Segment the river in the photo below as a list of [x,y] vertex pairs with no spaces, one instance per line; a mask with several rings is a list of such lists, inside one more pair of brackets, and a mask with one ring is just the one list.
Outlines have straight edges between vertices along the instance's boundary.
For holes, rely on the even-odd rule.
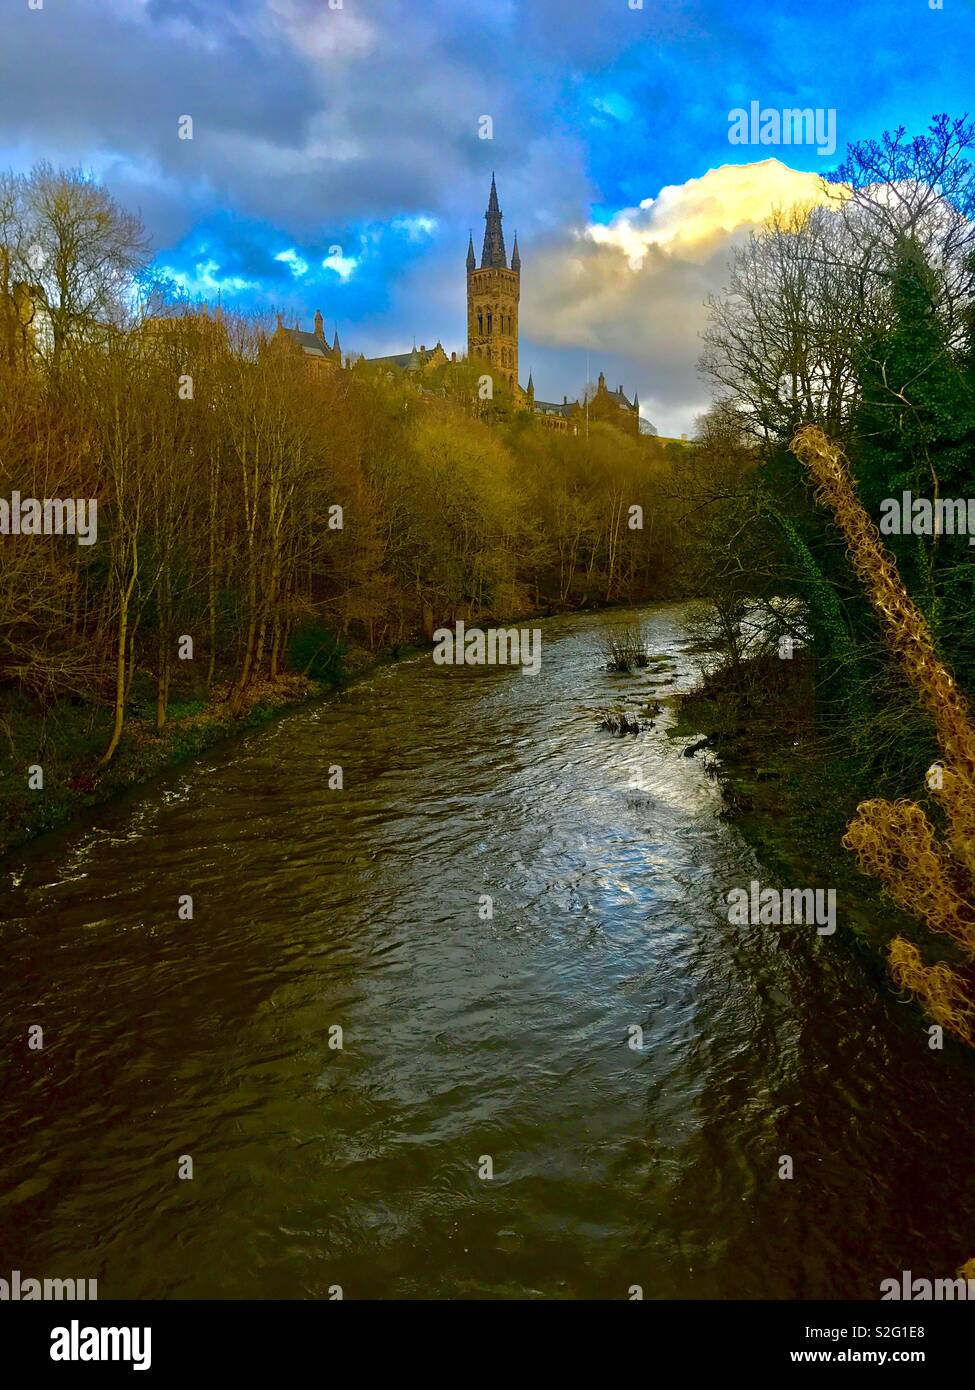
[[[722,810],[717,784],[665,734],[670,711],[639,736],[618,739],[598,728],[598,712],[624,690],[646,697],[692,687],[698,673],[680,604],[643,610],[660,669],[629,681],[602,671],[601,636],[618,615],[577,615],[544,622],[542,672],[436,667],[427,653],[378,670],[328,701],[287,716],[7,859],[1,884],[4,1060],[0,1117],[0,1276],[97,1278],[99,1297],[327,1298],[338,1285],[346,1298],[626,1298],[636,1284],[647,1298],[877,1298],[884,1277],[946,1277],[975,1252],[975,1185],[970,1157],[975,1065],[959,1048],[930,1051],[922,1016],[889,991],[852,939],[841,896],[837,931],[728,924],[727,890],[773,879]],[[27,1048],[29,1026],[43,1027],[43,1050]],[[193,920],[177,915],[183,894],[193,896]],[[329,789],[332,766],[343,767],[344,789]],[[192,1158],[193,1179],[177,1177],[182,1156]]]

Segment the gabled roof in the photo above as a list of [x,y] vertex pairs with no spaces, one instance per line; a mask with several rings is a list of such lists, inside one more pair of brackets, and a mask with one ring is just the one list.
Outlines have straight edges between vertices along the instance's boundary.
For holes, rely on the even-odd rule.
[[535,413],[554,414],[568,417],[572,411],[576,408],[578,402],[553,403],[535,400]]
[[291,328],[283,328],[283,330],[296,345],[301,347],[303,351],[309,355],[321,357],[331,357],[333,353],[324,340],[318,337],[313,333]]

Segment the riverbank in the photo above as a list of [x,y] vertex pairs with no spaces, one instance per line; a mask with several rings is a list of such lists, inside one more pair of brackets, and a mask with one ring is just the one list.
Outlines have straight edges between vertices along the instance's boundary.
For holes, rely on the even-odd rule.
[[840,920],[856,947],[867,956],[887,989],[892,987],[886,971],[887,948],[898,934],[915,943],[932,963],[943,959],[957,969],[963,963],[948,939],[935,936],[884,898],[875,880],[859,872],[854,856],[841,845],[843,836],[861,801],[878,794],[876,788],[861,784],[855,764],[827,741],[816,723],[816,662],[807,654],[798,653],[792,661],[771,660],[761,672],[751,672],[746,694],[735,688],[724,671],[712,672],[696,690],[675,699],[677,718],[669,733],[678,743],[711,761],[727,808],[725,816],[776,872],[781,885],[836,889]]
[[101,768],[98,760],[109,739],[110,712],[79,701],[63,701],[43,711],[12,703],[0,712],[0,729],[10,754],[0,767],[0,857],[51,830],[59,829],[127,791],[237,735],[254,728],[327,693],[333,686],[291,672],[255,683],[239,716],[231,715],[227,687],[215,687],[212,699],[188,697],[172,700],[165,728],[159,732],[150,716],[127,718],[122,740],[111,763]]
[[101,768],[98,761],[109,740],[111,715],[107,708],[65,699],[43,711],[13,697],[0,707],[0,735],[9,754],[0,764],[0,858],[44,834],[83,819],[90,812],[175,767],[199,757],[216,746],[326,697],[367,673],[415,649],[401,646],[372,651],[353,645],[342,651],[340,665],[325,679],[288,671],[252,682],[239,713],[230,712],[230,682],[215,684],[210,696],[187,689],[170,700],[166,725],[160,732],[155,726],[153,697],[149,681],[134,680],[121,742],[111,763]]
[[[79,700],[61,700],[44,711],[13,695],[0,710],[0,858],[42,835],[65,826],[174,767],[197,758],[219,744],[325,697],[384,665],[422,649],[414,642],[372,650],[353,644],[342,650],[339,663],[328,679],[316,679],[290,671],[252,683],[242,711],[235,716],[229,711],[229,684],[215,684],[211,697],[187,689],[170,699],[166,726],[161,732],[155,728],[153,684],[147,677],[134,677],[123,736],[112,762],[103,769],[98,761],[110,738],[111,715],[108,708]],[[503,626],[532,624],[558,616],[560,610],[549,602],[542,611],[496,621]],[[570,611],[585,612],[625,606],[617,602],[589,601]],[[37,779],[36,768],[42,772],[42,785],[31,786]]]

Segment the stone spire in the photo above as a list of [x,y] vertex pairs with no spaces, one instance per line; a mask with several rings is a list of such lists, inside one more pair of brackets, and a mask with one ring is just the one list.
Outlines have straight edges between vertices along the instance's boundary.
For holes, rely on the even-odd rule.
[[341,362],[341,350],[338,331],[337,324],[332,348],[332,352],[337,361]]
[[513,251],[511,261],[511,269],[516,272],[520,273],[521,262],[518,245],[517,233],[516,231],[514,240]]
[[494,175],[493,173],[488,206],[485,216],[486,225],[481,260],[481,268],[507,268],[507,262],[502,229],[502,215],[499,205]]
[[468,272],[473,271],[476,267],[476,260],[472,237],[472,231],[469,237],[469,244],[466,263]]
[[314,335],[324,340],[323,317],[320,310],[316,310],[314,321]]

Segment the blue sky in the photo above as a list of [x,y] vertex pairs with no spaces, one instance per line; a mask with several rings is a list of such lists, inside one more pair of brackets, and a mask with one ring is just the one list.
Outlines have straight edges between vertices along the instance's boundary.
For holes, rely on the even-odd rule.
[[[39,158],[91,168],[126,205],[140,209],[157,249],[157,265],[191,294],[310,321],[318,307],[346,348],[374,354],[441,339],[448,349],[464,349],[464,256],[470,227],[478,247],[491,172],[496,171],[509,247],[517,228],[523,261],[521,376],[549,399],[579,392],[589,363],[640,396],[648,414],[666,434],[688,429],[707,395],[694,375],[704,296],[720,283],[729,243],[761,212],[763,172],[748,174],[748,198],[739,198],[735,166],[762,165],[772,198],[782,195],[779,161],[792,170],[820,173],[838,160],[846,143],[901,124],[919,131],[936,111],[959,115],[973,107],[974,0],[894,0],[823,4],[653,0],[589,0],[340,0],[251,0],[45,0],[40,11],[11,0],[0,19],[0,166],[23,169]],[[758,100],[763,107],[834,108],[840,149],[830,158],[807,146],[749,148],[728,143],[728,110]],[[646,255],[633,257],[632,228],[643,229]],[[178,140],[178,120],[193,117],[193,140]],[[485,114],[493,120],[493,139],[478,138]]]

